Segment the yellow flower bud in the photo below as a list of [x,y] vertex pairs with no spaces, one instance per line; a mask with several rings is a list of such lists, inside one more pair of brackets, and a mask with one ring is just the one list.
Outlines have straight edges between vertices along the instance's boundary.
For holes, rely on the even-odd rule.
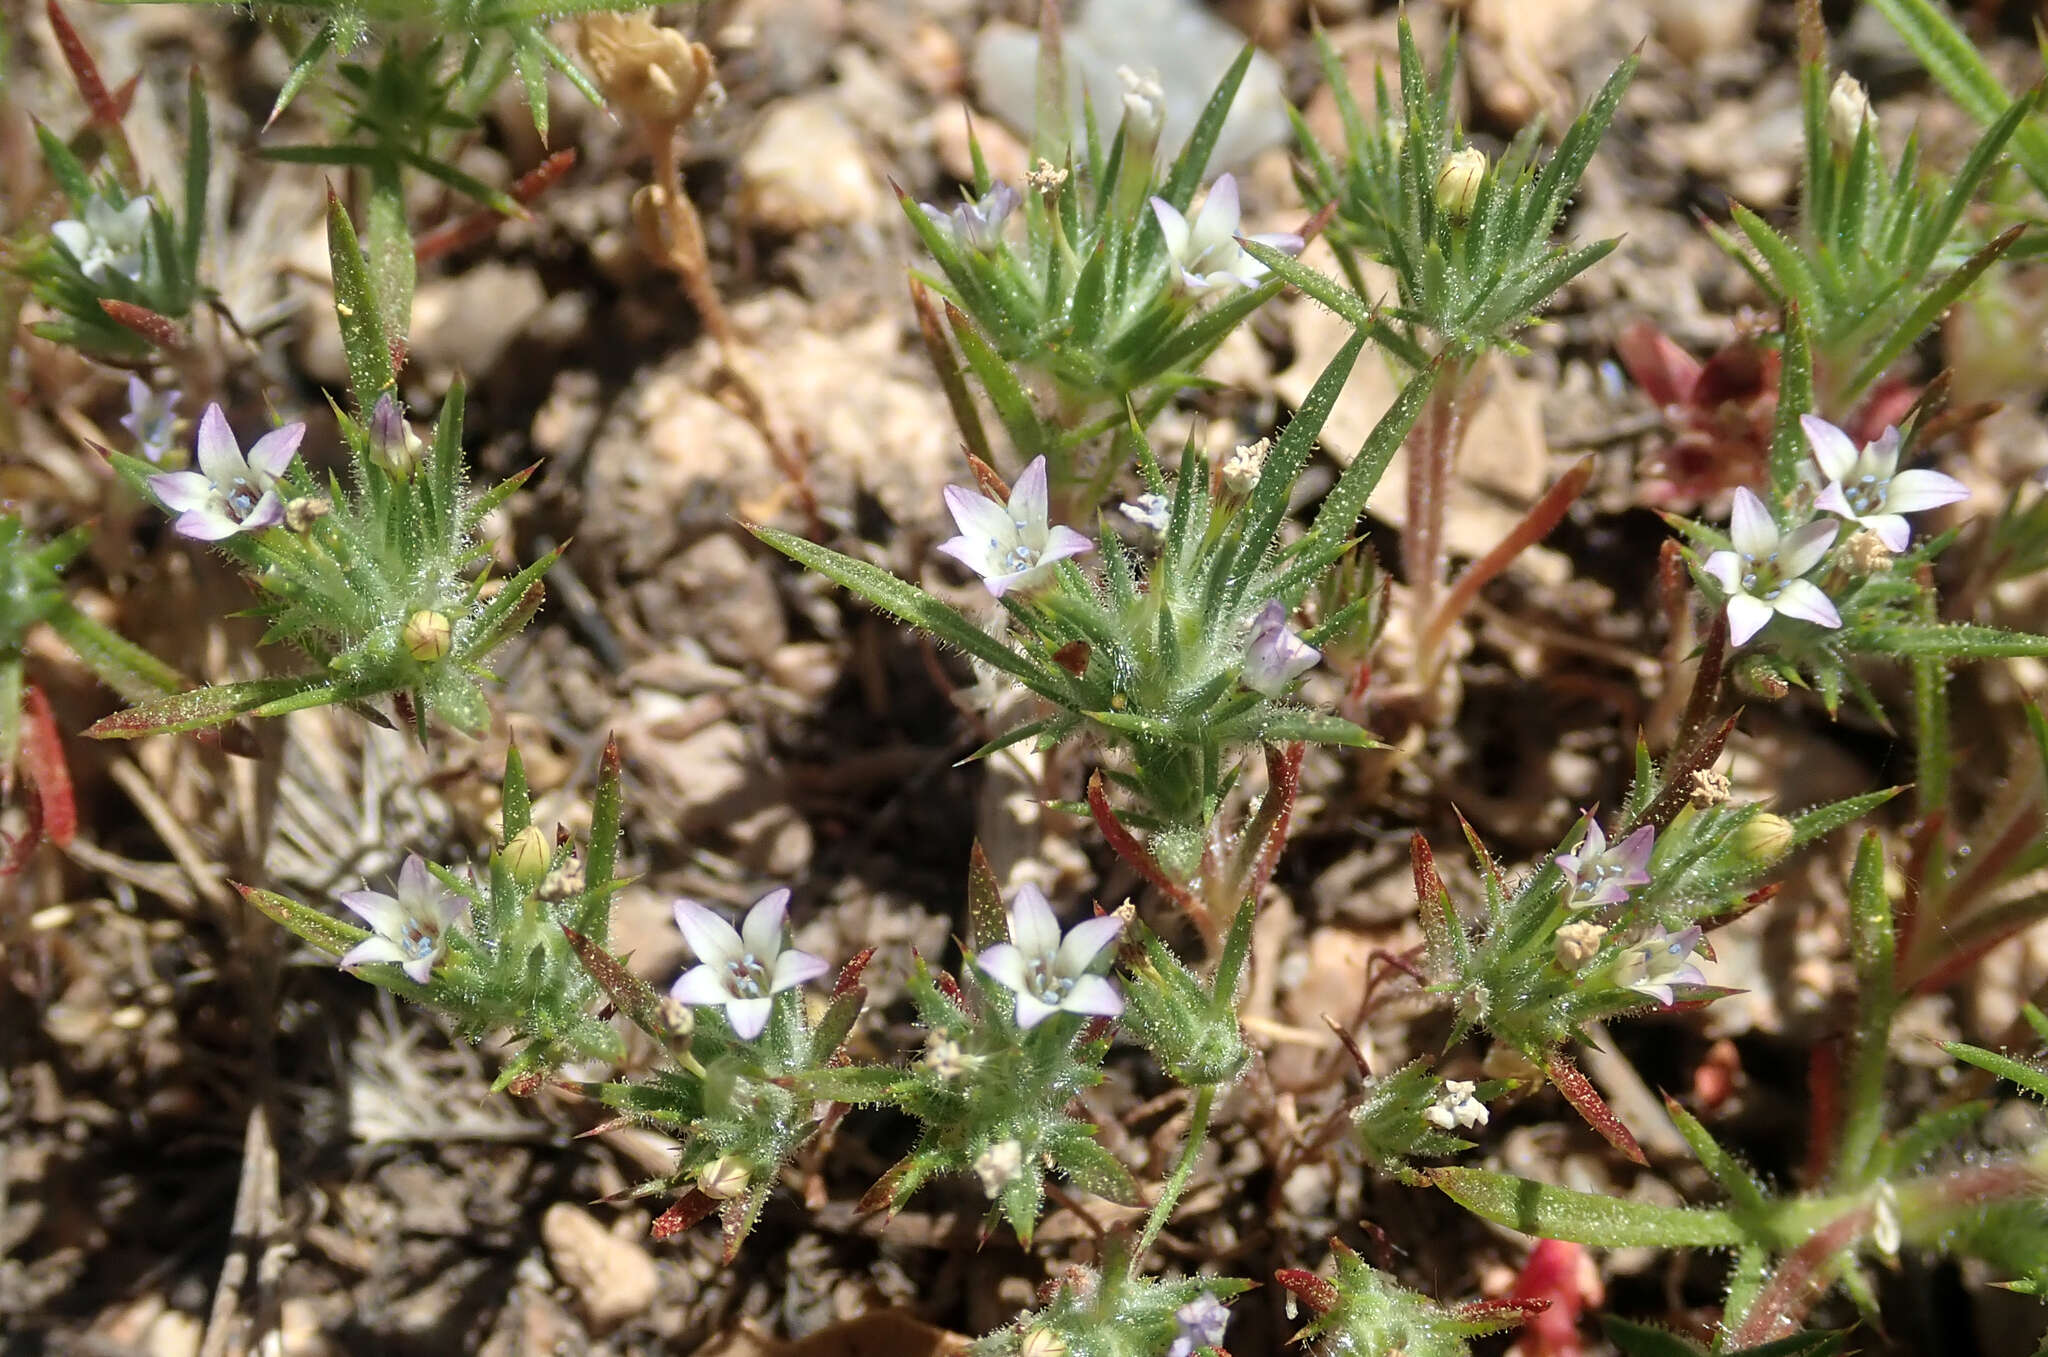
[[437,611],[423,609],[413,613],[402,628],[401,642],[409,655],[420,663],[437,662],[448,654],[452,645],[452,623],[446,615]]
[[1789,851],[1793,843],[1794,831],[1792,824],[1782,816],[1763,812],[1745,823],[1735,832],[1734,845],[1738,853],[1758,865],[1766,865],[1776,861]]
[[720,1156],[702,1167],[697,1174],[697,1188],[707,1196],[719,1200],[727,1200],[739,1197],[746,1191],[750,1180],[749,1171],[743,1163],[731,1156]]
[[1468,219],[1475,207],[1489,169],[1488,157],[1478,147],[1466,146],[1451,153],[1445,160],[1435,183],[1435,197],[1438,208],[1459,223]]
[[1066,1357],[1070,1350],[1065,1340],[1047,1328],[1040,1327],[1029,1330],[1025,1335],[1019,1349],[1020,1357]]
[[552,847],[546,834],[538,825],[529,824],[509,841],[503,848],[503,858],[514,881],[523,887],[530,887],[541,881],[546,874],[552,857]]

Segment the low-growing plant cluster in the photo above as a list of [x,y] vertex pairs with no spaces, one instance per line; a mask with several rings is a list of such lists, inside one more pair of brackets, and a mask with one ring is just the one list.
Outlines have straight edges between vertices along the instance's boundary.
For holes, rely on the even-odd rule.
[[[716,1217],[728,1263],[852,1107],[878,1110],[905,1146],[859,1204],[891,1217],[949,1178],[986,1201],[981,1228],[1031,1244],[1052,1204],[1085,1192],[1132,1210],[973,1351],[991,1357],[1226,1357],[1234,1302],[1269,1281],[1307,1311],[1298,1341],[1325,1354],[1467,1354],[1474,1338],[1527,1324],[1524,1352],[1577,1353],[1555,1289],[1484,1299],[1427,1295],[1399,1275],[1397,1222],[1268,1278],[1220,1275],[1158,1248],[1262,1052],[1243,1008],[1309,757],[1382,760],[1458,719],[1452,637],[1515,558],[1566,520],[1593,476],[1588,462],[1559,478],[1494,549],[1453,574],[1445,517],[1487,373],[1619,243],[1574,239],[1569,208],[1631,88],[1630,57],[1550,144],[1538,122],[1493,156],[1455,118],[1456,40],[1432,69],[1404,18],[1392,75],[1356,92],[1333,45],[1318,44],[1343,141],[1327,145],[1296,115],[1300,232],[1244,234],[1239,183],[1209,162],[1253,55],[1233,65],[1170,160],[1159,89],[1133,73],[1113,125],[1091,104],[1076,136],[1043,117],[1023,182],[1000,182],[979,145],[959,202],[901,198],[909,233],[928,255],[910,300],[964,452],[931,575],[903,579],[824,523],[747,525],[758,542],[965,660],[992,734],[973,760],[1025,750],[1133,899],[1079,900],[1003,883],[978,846],[959,874],[957,954],[901,957],[909,994],[892,1029],[870,1013],[863,973],[876,954],[814,956],[793,941],[794,881],[736,911],[675,900],[688,965],[666,990],[637,973],[613,937],[628,797],[616,740],[604,749],[581,840],[538,822],[517,748],[501,769],[497,840],[474,862],[408,852],[393,879],[315,899],[244,883],[242,897],[338,967],[503,1050],[496,1090],[528,1097],[548,1087],[674,1143],[674,1164],[631,1190],[658,1203],[657,1239]],[[1919,347],[1953,304],[2038,252],[2037,202],[2009,180],[2010,163],[2048,190],[2037,94],[2008,97],[1957,31],[1922,0],[1878,3],[1985,129],[1954,167],[1887,150],[1863,87],[1831,65],[1817,0],[1799,4],[1804,147],[1797,216],[1781,227],[1738,205],[1706,230],[1748,270],[1772,318],[1736,365],[1636,332],[1623,354],[1684,440],[1739,470],[1666,516],[1676,721],[1635,743],[1633,778],[1531,862],[1504,861],[1469,824],[1458,847],[1408,834],[1419,948],[1356,976],[1360,1018],[1392,997],[1439,1018],[1428,1046],[1368,1054],[1331,1014],[1353,1063],[1339,1110],[1289,1153],[1441,1194],[1477,1217],[1543,1241],[1718,1254],[1726,1285],[1693,1334],[1603,1316],[1620,1352],[1822,1354],[1855,1348],[1835,1320],[1885,1325],[1879,1276],[1907,1255],[1960,1259],[2018,1291],[2048,1286],[2048,1141],[1957,1153],[2009,1092],[2048,1100],[2039,1010],[2013,1052],[1949,1043],[1956,1096],[1902,1115],[1894,1028],[1911,1001],[1967,983],[1982,959],[2048,915],[2048,718],[2032,708],[1996,806],[1960,802],[1948,680],[1961,663],[2048,655],[2048,638],[1975,621],[1953,597],[2048,565],[2040,499],[1992,510],[1937,465],[1942,439],[1978,416],[1916,378]],[[175,196],[142,179],[123,131],[128,87],[110,91],[58,1],[48,3],[87,116],[35,125],[45,192],[5,207],[0,314],[128,379],[122,441],[80,448],[108,470],[125,515],[154,515],[173,550],[213,553],[248,586],[245,610],[297,658],[270,675],[198,688],[72,602],[66,575],[94,528],[39,536],[32,516],[0,516],[0,769],[26,792],[0,870],[18,873],[43,837],[62,848],[76,824],[62,734],[34,677],[30,633],[45,627],[128,704],[83,732],[99,739],[214,732],[329,704],[427,743],[492,730],[491,667],[538,611],[558,548],[498,577],[488,526],[532,472],[483,485],[471,473],[462,383],[421,423],[403,405],[418,265],[441,251],[413,228],[408,187],[428,179],[508,217],[550,177],[500,190],[454,164],[455,142],[515,74],[545,135],[550,72],[621,111],[655,151],[635,222],[728,344],[673,140],[716,83],[708,52],[625,2],[258,5],[292,55],[272,116],[320,92],[335,108],[333,138],[260,152],[333,169],[325,223],[347,382],[324,421],[262,419],[234,395],[206,273],[214,131],[198,75],[187,86],[185,177]],[[1813,1071],[1806,1176],[1767,1182],[1679,1099],[1666,1112],[1712,1200],[1610,1195],[1482,1166],[1500,1114],[1551,1088],[1622,1158],[1648,1170],[1642,1137],[1580,1066],[1632,1019],[1700,1011],[1748,987],[1714,938],[1773,899],[1798,850],[1862,824],[1844,891],[1856,985],[1850,1030]],[[1291,289],[1353,332],[1281,426],[1226,449],[1161,437],[1220,345]],[[1817,714],[1894,733],[1912,750],[1913,781],[1811,806],[1775,806],[1732,790],[1723,759],[1748,705],[1810,694]],[[1120,1062],[1177,1091],[1186,1117],[1164,1165],[1126,1163],[1084,1097]],[[1387,363],[1399,391],[1332,477],[1310,475],[1338,402],[1362,361]],[[1367,503],[1397,455],[1408,471],[1397,583],[1368,544]],[[1066,108],[1055,22],[1042,30],[1042,107]],[[562,13],[581,17],[580,64],[548,35]]]

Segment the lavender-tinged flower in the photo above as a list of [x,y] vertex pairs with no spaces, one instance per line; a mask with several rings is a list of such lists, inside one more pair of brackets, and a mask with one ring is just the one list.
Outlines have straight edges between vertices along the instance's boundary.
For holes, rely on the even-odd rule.
[[278,481],[293,460],[305,432],[304,423],[284,425],[262,436],[244,456],[218,404],[210,404],[202,415],[195,444],[199,469],[154,475],[148,479],[149,486],[166,508],[179,514],[173,525],[179,535],[214,542],[242,532],[261,531],[284,522],[285,504],[278,491]]
[[1194,1300],[1178,1308],[1175,1316],[1178,1326],[1178,1332],[1165,1357],[1191,1357],[1205,1347],[1220,1347],[1226,1335],[1229,1322],[1229,1311],[1212,1293],[1204,1292]]
[[1647,868],[1654,848],[1655,826],[1643,825],[1617,844],[1610,847],[1598,823],[1589,819],[1584,836],[1573,851],[1556,855],[1554,861],[1570,885],[1567,908],[1584,909],[1623,904],[1632,888],[1651,881]]
[[1703,932],[1697,924],[1675,934],[1660,927],[1653,928],[1645,937],[1626,948],[1615,962],[1612,974],[1617,984],[1656,999],[1667,1008],[1674,1003],[1674,987],[1681,985],[1700,985],[1705,983],[1705,975],[1693,962]]
[[1153,534],[1164,533],[1170,520],[1171,506],[1166,497],[1157,493],[1146,493],[1119,505],[1119,511],[1130,521]]
[[1016,995],[1015,1018],[1019,1027],[1028,1030],[1059,1011],[1112,1018],[1122,1012],[1124,1002],[1109,978],[1088,973],[1096,958],[1120,935],[1124,920],[1115,914],[1086,919],[1063,934],[1042,891],[1026,883],[1007,912],[1009,941],[986,948],[975,960],[979,969]]
[[134,281],[140,277],[143,268],[145,235],[149,224],[151,204],[147,197],[136,197],[118,210],[101,197],[89,201],[82,215],[84,220],[68,219],[53,223],[50,234],[62,245],[88,279],[103,283],[112,272]]
[[1877,440],[1859,449],[1844,431],[1810,414],[1801,416],[1801,425],[1827,483],[1815,500],[1815,507],[1870,531],[1893,554],[1907,550],[1911,530],[1904,516],[1968,499],[1969,491],[1958,479],[1926,469],[1896,470],[1903,440],[1897,427],[1887,427]]
[[1435,1103],[1424,1111],[1425,1119],[1441,1130],[1450,1131],[1460,1127],[1472,1128],[1486,1125],[1490,1118],[1489,1110],[1476,1096],[1476,1082],[1460,1080],[1446,1080]]
[[998,183],[977,202],[968,199],[949,212],[930,204],[920,204],[921,210],[935,223],[949,230],[960,245],[975,251],[985,253],[995,250],[1000,244],[1004,222],[1020,201],[1019,193],[1007,183]]
[[968,487],[950,485],[944,488],[945,501],[961,533],[937,547],[980,575],[991,595],[999,598],[1013,590],[1032,590],[1049,579],[1055,562],[1093,550],[1093,543],[1070,527],[1049,525],[1049,498],[1045,458],[1035,458],[1019,475],[1006,506]]
[[341,894],[340,902],[363,919],[373,933],[340,958],[339,965],[346,970],[370,963],[398,963],[413,982],[426,985],[436,962],[447,953],[450,929],[467,917],[470,902],[444,889],[428,870],[423,860],[417,854],[407,856],[398,873],[396,897],[367,889]]
[[1833,604],[1817,585],[1801,577],[1821,562],[1837,535],[1838,525],[1819,519],[1783,534],[1760,499],[1746,488],[1738,487],[1734,493],[1729,535],[1734,549],[1712,552],[1702,567],[1726,592],[1731,643],[1742,646],[1779,613],[1829,628],[1838,628],[1842,621]]
[[136,441],[140,454],[153,464],[160,464],[171,448],[176,436],[175,409],[183,394],[175,388],[157,393],[138,377],[130,374],[127,386],[129,412],[119,418],[119,423]]
[[388,391],[380,395],[373,409],[368,431],[368,447],[371,460],[400,481],[409,481],[422,456],[426,446],[404,416],[403,409]]
[[830,964],[815,955],[782,947],[789,891],[780,887],[759,899],[749,910],[738,932],[714,911],[692,900],[678,900],[674,907],[676,921],[699,964],[683,974],[670,991],[671,998],[691,1006],[723,1006],[732,1031],[744,1041],[760,1036],[773,1012],[773,995],[826,975]]
[[1302,639],[1288,625],[1289,611],[1280,599],[1270,599],[1253,619],[1240,677],[1247,686],[1269,697],[1276,697],[1297,678],[1320,661],[1322,652]]
[[[1241,204],[1234,176],[1225,174],[1216,180],[1192,222],[1160,197],[1149,200],[1164,235],[1170,262],[1177,272],[1176,287],[1197,297],[1260,283],[1268,269],[1248,254],[1237,241]],[[1246,238],[1291,254],[1303,249],[1303,238],[1293,234],[1259,234]]]

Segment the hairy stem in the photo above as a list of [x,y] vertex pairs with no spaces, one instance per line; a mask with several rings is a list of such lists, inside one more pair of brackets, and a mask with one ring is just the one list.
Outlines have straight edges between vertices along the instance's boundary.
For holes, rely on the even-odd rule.
[[1181,1153],[1149,1215],[1131,1256],[1131,1272],[1135,1275],[1186,1189],[1206,1138],[1207,1129],[1216,1094],[1215,1085],[1205,1085],[1199,1089]]

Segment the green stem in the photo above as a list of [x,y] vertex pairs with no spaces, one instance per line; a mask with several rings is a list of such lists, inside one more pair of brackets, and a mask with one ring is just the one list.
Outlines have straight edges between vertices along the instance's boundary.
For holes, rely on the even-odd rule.
[[1131,1275],[1136,1276],[1146,1255],[1156,1240],[1187,1187],[1205,1140],[1209,1119],[1216,1093],[1216,1085],[1204,1085],[1199,1089],[1182,1151],[1147,1219],[1143,1230],[1131,1255]]

